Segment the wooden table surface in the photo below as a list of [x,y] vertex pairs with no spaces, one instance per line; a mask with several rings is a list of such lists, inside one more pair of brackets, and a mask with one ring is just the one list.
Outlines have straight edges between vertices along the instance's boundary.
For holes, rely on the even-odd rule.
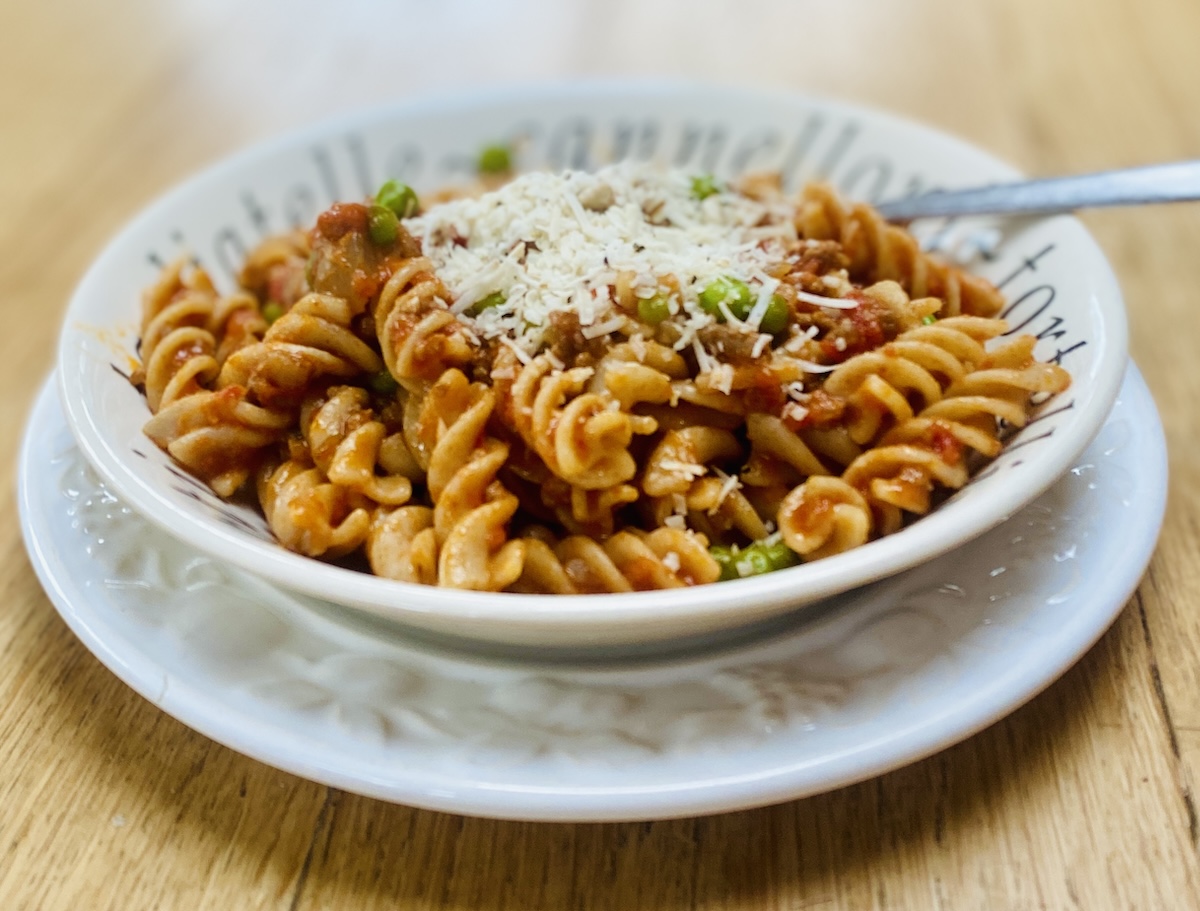
[[[777,806],[705,818],[633,824],[543,824],[484,821],[389,805],[302,780],[252,761],[186,728],[129,690],[74,639],[41,590],[21,543],[12,483],[0,490],[8,520],[0,531],[0,909],[724,908],[729,909],[1175,909],[1200,907],[1196,783],[1200,775],[1200,498],[1200,205],[1108,211],[1085,216],[1122,282],[1132,315],[1132,351],[1157,399],[1169,443],[1172,500],[1151,570],[1111,631],[1056,684],[1005,720],[930,759],[857,786]],[[0,460],[11,478],[24,415],[53,361],[57,327],[72,287],[112,233],[149,201],[192,171],[250,142],[349,108],[451,87],[589,75],[676,75],[826,94],[894,110],[962,135],[1032,173],[1050,174],[1200,156],[1200,5],[1194,0],[840,0],[405,0],[391,3],[114,0],[103,4],[46,1],[0,4],[0,308],[0,414],[11,432],[0,440]]]

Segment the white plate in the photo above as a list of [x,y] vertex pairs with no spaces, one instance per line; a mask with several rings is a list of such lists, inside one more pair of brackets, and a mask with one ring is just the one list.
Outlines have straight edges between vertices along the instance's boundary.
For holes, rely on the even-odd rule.
[[189,249],[228,286],[241,251],[264,233],[311,221],[333,198],[369,195],[385,175],[397,174],[423,189],[460,178],[473,153],[487,142],[521,136],[521,167],[591,165],[608,156],[656,156],[670,164],[727,174],[748,168],[780,168],[791,183],[826,176],[846,192],[878,199],[930,186],[971,184],[1014,177],[1013,169],[951,137],[877,112],[794,96],[713,87],[600,85],[477,94],[361,113],[246,151],[168,193],[119,234],[85,276],[71,303],[61,338],[59,368],[67,416],[85,455],[131,506],[190,545],[284,586],[432,630],[514,643],[549,644],[646,641],[717,630],[766,618],[918,564],[984,532],[1035,497],[1065,471],[1100,427],[1121,381],[1126,355],[1126,326],[1120,292],[1101,251],[1073,217],[1008,222],[982,272],[1002,286],[1011,303],[1006,312],[1014,331],[1037,333],[1041,359],[1058,359],[1073,374],[1073,386],[1016,436],[992,467],[934,513],[901,532],[842,555],[765,576],[683,591],[589,596],[527,596],[449,591],[382,580],[289,553],[276,545],[257,512],[228,505],[172,464],[141,432],[149,415],[143,400],[122,375],[132,364],[140,292],[155,277],[158,264]]
[[944,557],[775,624],[756,639],[697,647],[659,658],[545,660],[492,656],[414,640],[354,613],[290,595],[160,534],[105,489],[75,448],[52,393],[44,390],[30,419],[21,455],[19,493],[26,545],[46,591],[70,627],[115,674],[166,712],[221,743],[275,766],[339,788],[420,807],[493,817],[553,820],[618,820],[693,815],[766,804],[827,790],[884,772],[957,742],[1015,708],[1059,676],[1103,633],[1131,594],[1152,552],[1166,503],[1166,451],[1154,404],[1132,367],[1113,413],[1083,458],[1051,490],[1000,527]]

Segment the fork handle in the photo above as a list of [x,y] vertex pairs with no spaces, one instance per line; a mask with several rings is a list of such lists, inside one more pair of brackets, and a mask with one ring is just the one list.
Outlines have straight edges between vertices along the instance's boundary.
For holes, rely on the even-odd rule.
[[1034,214],[1066,212],[1082,208],[1200,200],[1200,161],[1187,161],[1087,174],[994,185],[962,190],[937,191],[879,205],[878,210],[887,220],[904,221],[921,217],[983,214]]

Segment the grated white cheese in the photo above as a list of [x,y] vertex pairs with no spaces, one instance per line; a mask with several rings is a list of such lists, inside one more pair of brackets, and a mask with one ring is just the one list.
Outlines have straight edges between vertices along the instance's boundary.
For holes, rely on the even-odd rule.
[[693,338],[691,343],[696,357],[698,368],[701,373],[711,372],[717,364],[708,354],[706,350],[697,338]]
[[826,373],[836,370],[839,365],[824,365],[799,358],[793,358],[793,362],[806,372],[815,374]]
[[752,277],[758,282],[758,293],[756,301],[746,319],[746,324],[757,331],[763,318],[780,283],[779,281],[763,273],[759,273]]
[[[732,277],[750,284],[758,298],[747,322],[725,317],[736,326],[756,329],[778,282],[767,278],[766,269],[783,258],[786,245],[796,239],[792,207],[783,200],[763,202],[726,190],[699,201],[692,196],[690,175],[682,171],[662,171],[649,165],[622,163],[595,172],[529,173],[484,196],[447,201],[403,223],[421,242],[452,297],[451,308],[475,333],[485,338],[506,337],[530,355],[542,349],[549,315],[559,311],[575,312],[587,338],[596,338],[622,330],[628,320],[617,310],[610,291],[618,272],[632,272],[634,297],[647,298],[659,292],[662,278],[671,274],[679,284],[679,299],[670,298],[671,318],[682,332],[676,350],[690,346],[697,331],[715,320],[698,305],[698,294],[718,277]],[[473,304],[499,291],[504,301],[473,315]],[[607,206],[592,208],[586,206],[602,189]]]
[[659,462],[659,466],[668,471],[672,471],[690,475],[693,477],[700,477],[707,473],[707,467],[694,463],[689,463],[671,459],[664,459]]
[[808,409],[796,402],[789,402],[782,408],[782,416],[800,422],[804,421],[807,417],[809,413]]
[[784,344],[783,349],[787,352],[794,354],[803,350],[805,343],[815,338],[819,333],[818,327],[811,326],[802,333],[795,334]]
[[504,336],[500,336],[500,341],[512,349],[517,358],[524,364],[532,363],[533,357],[512,340]]
[[709,373],[708,376],[709,382],[712,388],[727,395],[731,394],[734,377],[733,367],[728,364],[716,364]]
[[688,527],[684,515],[673,514],[666,517],[663,521],[663,526],[680,530],[684,530]]
[[669,550],[662,558],[663,565],[672,572],[678,572],[681,567],[681,559],[678,553]]
[[587,339],[597,338],[605,335],[609,335],[621,329],[625,323],[625,318],[619,315],[603,323],[584,326],[581,330],[582,335]]
[[735,316],[731,310],[727,301],[723,300],[718,303],[718,308],[721,314],[724,318],[724,321],[738,328],[747,328],[747,323]]
[[832,298],[797,290],[796,295],[799,300],[818,306],[836,309],[854,309],[858,307],[858,301],[852,299]]
[[708,515],[714,515],[717,513],[727,497],[742,486],[740,479],[736,474],[731,475],[727,474],[720,469],[714,467],[714,471],[723,481],[722,487],[718,493],[718,497],[713,506],[708,509]]

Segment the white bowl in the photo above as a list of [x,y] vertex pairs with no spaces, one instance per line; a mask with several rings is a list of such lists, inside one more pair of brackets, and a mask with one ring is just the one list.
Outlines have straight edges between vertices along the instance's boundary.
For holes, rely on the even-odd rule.
[[898,118],[853,106],[787,94],[676,84],[590,84],[480,93],[411,103],[353,114],[247,150],[186,181],[143,212],[116,237],[86,274],[70,303],[60,341],[59,370],[64,408],[81,449],[117,494],[167,532],[211,554],[288,588],[419,628],[495,642],[558,646],[642,643],[710,633],[763,620],[911,567],[981,534],[1032,500],[1066,471],[1099,429],[1115,398],[1126,361],[1126,322],[1119,288],[1101,251],[1082,225],[1071,217],[995,222],[982,233],[956,228],[945,235],[970,245],[985,236],[993,249],[973,268],[1000,285],[1010,301],[1005,313],[1013,329],[1038,334],[1040,359],[1056,358],[1073,376],[1072,386],[1008,443],[1000,457],[953,498],[907,528],[849,552],[768,575],[682,590],[610,595],[539,596],[464,592],[388,581],[290,553],[275,543],[258,513],[224,502],[175,465],[142,434],[148,407],[124,376],[134,359],[141,290],[155,279],[159,264],[185,251],[195,255],[228,287],[242,253],[264,234],[311,222],[331,201],[366,197],[388,176],[404,178],[421,192],[465,178],[478,148],[498,140],[518,140],[520,167],[588,167],[631,154],[726,176],[746,169],[780,168],[790,183],[826,178],[848,195],[875,202],[934,186],[962,186],[1015,178],[1014,169],[957,139]]

